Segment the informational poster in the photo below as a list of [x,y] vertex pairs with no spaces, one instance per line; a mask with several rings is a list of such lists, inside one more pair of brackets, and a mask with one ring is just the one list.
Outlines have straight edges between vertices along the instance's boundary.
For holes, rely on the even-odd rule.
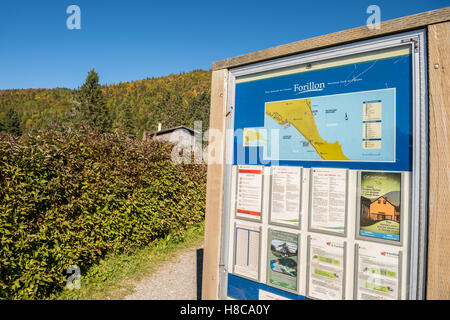
[[391,250],[385,246],[365,245],[359,245],[357,254],[358,258],[357,264],[358,266],[356,298],[359,300],[395,300],[400,298],[400,270],[399,266],[400,260],[400,252]]
[[297,167],[285,166],[281,167],[273,166],[271,173],[271,193],[270,216],[270,222],[276,224],[281,224],[298,228],[300,224],[301,194],[301,181],[302,167]]
[[328,300],[343,300],[344,276],[345,272],[344,268],[345,260],[345,245],[344,241],[331,239],[328,237],[313,235],[309,237],[309,261],[308,296],[315,299]]
[[258,295],[259,300],[292,300],[290,299],[265,290],[259,289],[259,297]]
[[268,284],[293,291],[297,291],[299,245],[298,236],[299,235],[271,229],[270,228],[268,238],[268,255],[267,278]]
[[345,234],[346,210],[347,180],[347,170],[343,169],[317,168],[312,168],[311,205],[310,228],[314,231],[320,231],[331,232],[339,234]]
[[255,226],[243,223],[236,223],[235,230],[234,253],[234,273],[245,276],[252,279],[258,280],[259,274],[260,239],[260,227]]
[[244,154],[257,149],[259,155],[257,164],[263,165],[268,161],[297,162],[304,167],[332,167],[354,169],[371,168],[375,170],[396,171],[411,171],[411,157],[409,135],[412,129],[411,122],[412,113],[411,102],[412,52],[409,43],[403,46],[388,48],[328,60],[316,61],[309,68],[304,64],[288,68],[255,73],[237,77],[235,81],[234,122],[233,128],[236,138],[233,165],[246,164]]
[[360,190],[359,235],[362,236],[396,241],[400,241],[401,207],[401,173],[385,172],[361,172]]
[[244,165],[238,166],[237,185],[237,193],[236,216],[245,218],[258,220],[261,218],[262,204],[263,169],[263,166],[257,166]]

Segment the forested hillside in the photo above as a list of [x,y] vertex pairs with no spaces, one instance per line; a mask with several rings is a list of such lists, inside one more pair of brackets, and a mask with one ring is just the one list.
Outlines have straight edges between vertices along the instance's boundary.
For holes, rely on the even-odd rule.
[[[210,81],[211,71],[196,70],[188,73],[174,74],[164,77],[153,78],[104,86],[100,87],[106,98],[106,103],[112,122],[112,129],[120,128],[139,138],[144,130],[151,131],[156,130],[160,121],[163,128],[167,128],[180,125],[186,125],[193,128],[193,122],[199,120],[203,122],[203,131],[209,126]],[[71,116],[71,111],[74,107],[76,90],[58,88],[54,89],[34,89],[0,90],[0,131],[9,125],[12,110],[18,114],[21,132],[28,133],[38,130],[52,129],[65,123]]]

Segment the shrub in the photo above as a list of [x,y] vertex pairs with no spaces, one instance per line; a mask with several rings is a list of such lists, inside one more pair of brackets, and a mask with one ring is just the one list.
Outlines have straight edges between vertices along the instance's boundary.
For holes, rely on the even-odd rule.
[[0,134],[0,299],[28,299],[43,298],[65,285],[67,275],[65,271],[69,265],[77,265],[84,271],[107,253],[131,251],[169,233],[181,237],[186,227],[202,220],[204,216],[206,185],[205,165],[177,165],[170,161],[171,145],[157,141],[144,142],[128,138],[120,134],[42,132],[35,135],[25,135],[19,138]]

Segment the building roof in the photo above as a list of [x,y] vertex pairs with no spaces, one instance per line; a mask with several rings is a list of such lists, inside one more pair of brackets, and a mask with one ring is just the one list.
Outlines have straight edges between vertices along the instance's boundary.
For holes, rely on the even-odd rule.
[[158,131],[149,132],[148,135],[151,136],[156,136],[165,134],[170,133],[176,130],[181,129],[187,130],[192,135],[194,135],[195,131],[185,126],[178,126],[176,127],[170,128]]

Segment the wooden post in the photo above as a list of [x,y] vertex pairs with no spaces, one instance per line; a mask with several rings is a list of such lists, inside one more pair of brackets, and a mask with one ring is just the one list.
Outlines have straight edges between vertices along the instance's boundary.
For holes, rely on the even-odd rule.
[[227,90],[228,70],[225,69],[212,72],[211,94],[210,125],[210,130],[216,130],[222,133],[220,136],[210,134],[209,139],[210,146],[213,146],[214,157],[217,163],[209,163],[207,173],[207,196],[206,205],[204,257],[202,285],[202,299],[207,300],[214,299],[218,299],[219,275],[220,244],[221,224],[223,205],[223,201],[225,157],[225,116],[227,96]]
[[450,200],[449,196],[450,184],[450,76],[450,22],[446,22],[428,26],[428,65],[429,83],[428,87],[429,93],[429,206],[428,253],[427,288],[427,299],[450,299]]

